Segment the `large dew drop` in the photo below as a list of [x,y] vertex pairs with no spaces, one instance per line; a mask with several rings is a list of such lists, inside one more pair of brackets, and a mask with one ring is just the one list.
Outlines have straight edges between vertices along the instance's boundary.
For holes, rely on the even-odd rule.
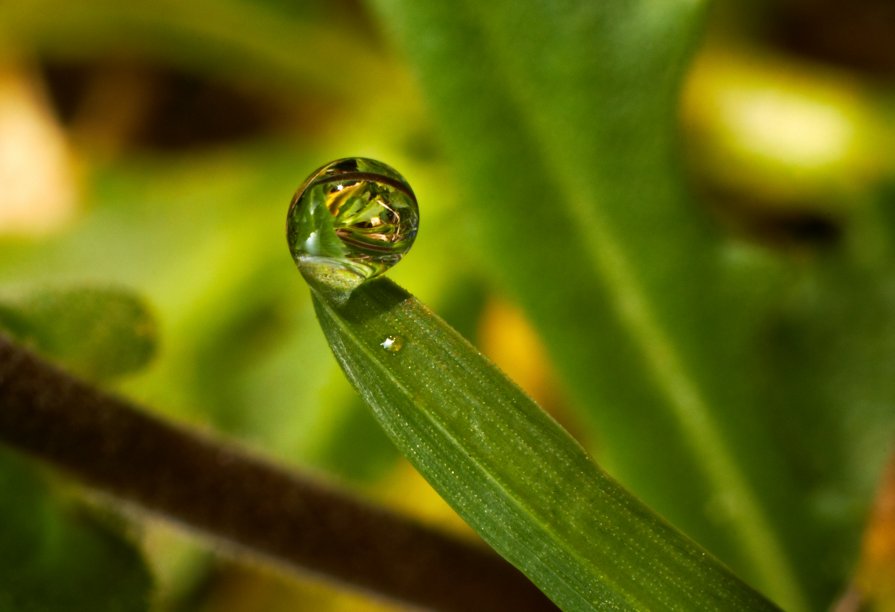
[[297,266],[309,284],[338,301],[345,300],[358,285],[378,276],[397,263],[410,248],[417,234],[419,215],[416,199],[408,183],[399,173],[384,163],[364,158],[346,158],[331,162],[312,173],[293,197],[287,216],[287,237],[290,249]]

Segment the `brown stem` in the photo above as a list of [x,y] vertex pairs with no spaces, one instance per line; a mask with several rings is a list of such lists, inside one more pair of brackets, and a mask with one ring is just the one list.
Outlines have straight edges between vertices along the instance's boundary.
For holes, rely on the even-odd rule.
[[58,467],[92,487],[289,568],[309,571],[413,605],[442,610],[553,610],[553,605],[517,570],[485,548],[461,541],[360,501],[346,493],[274,465],[227,444],[168,423],[69,376],[0,336],[0,441]]

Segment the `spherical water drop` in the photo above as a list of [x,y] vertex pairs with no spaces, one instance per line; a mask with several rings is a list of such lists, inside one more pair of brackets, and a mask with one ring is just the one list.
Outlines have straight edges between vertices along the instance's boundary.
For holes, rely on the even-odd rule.
[[345,299],[350,292],[364,282],[380,275],[399,261],[410,248],[417,234],[419,215],[416,199],[408,183],[399,173],[384,163],[364,158],[345,158],[326,164],[310,175],[292,199],[287,218],[287,237],[293,258],[306,280],[316,288],[334,297]]
[[397,353],[402,349],[404,345],[404,341],[401,336],[393,335],[388,335],[379,345],[385,350],[392,353]]

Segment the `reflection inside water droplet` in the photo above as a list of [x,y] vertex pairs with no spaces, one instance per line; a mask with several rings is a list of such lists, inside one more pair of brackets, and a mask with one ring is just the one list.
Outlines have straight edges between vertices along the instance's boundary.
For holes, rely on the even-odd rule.
[[404,341],[401,336],[393,335],[388,335],[379,345],[385,350],[392,353],[397,353],[402,349],[404,345]]
[[362,158],[347,158],[332,162],[315,171],[297,191],[291,203],[287,218],[287,237],[293,258],[306,280],[316,288],[336,296],[345,296],[362,283],[378,276],[397,263],[411,247],[416,236],[419,219],[417,202],[409,184],[397,171],[378,161]]

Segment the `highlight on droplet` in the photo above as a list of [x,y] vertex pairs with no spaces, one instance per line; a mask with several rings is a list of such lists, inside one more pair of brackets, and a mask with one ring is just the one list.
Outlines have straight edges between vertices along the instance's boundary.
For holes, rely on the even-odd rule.
[[389,335],[384,338],[380,345],[385,351],[392,353],[397,353],[404,347],[404,340],[401,336],[395,335]]

